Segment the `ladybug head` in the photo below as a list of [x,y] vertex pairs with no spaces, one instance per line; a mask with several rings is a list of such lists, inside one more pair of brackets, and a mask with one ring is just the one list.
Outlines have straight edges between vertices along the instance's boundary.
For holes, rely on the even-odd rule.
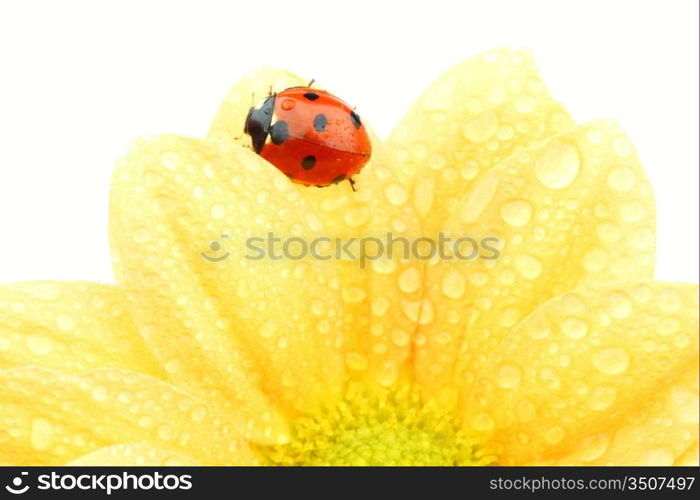
[[244,132],[251,137],[253,147],[256,153],[260,153],[264,145],[269,133],[274,109],[275,99],[275,95],[269,96],[257,106],[250,108],[245,123]]

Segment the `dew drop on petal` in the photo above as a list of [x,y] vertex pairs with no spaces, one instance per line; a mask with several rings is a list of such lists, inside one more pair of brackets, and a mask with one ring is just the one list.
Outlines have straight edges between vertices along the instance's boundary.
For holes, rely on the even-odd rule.
[[614,189],[621,191],[626,191],[634,187],[636,181],[636,177],[634,172],[631,168],[622,166],[624,167],[617,167],[611,170],[607,179],[608,185]]
[[579,318],[573,317],[568,317],[560,322],[560,326],[562,333],[568,337],[574,339],[578,339],[582,338],[587,334],[589,326],[587,322]]
[[60,331],[67,332],[72,330],[75,326],[75,321],[73,317],[67,314],[63,313],[56,318],[56,323],[57,327]]
[[26,340],[27,346],[34,354],[39,355],[45,355],[51,352],[52,348],[52,342],[50,338],[46,335],[41,333],[35,333],[28,336]]
[[571,144],[554,141],[548,145],[543,153],[536,163],[534,169],[535,175],[540,182],[545,186],[554,189],[563,189],[570,185],[576,178],[580,169],[580,156],[576,147]]
[[596,369],[605,374],[610,375],[616,375],[625,372],[629,365],[629,355],[625,350],[619,347],[606,347],[598,349],[593,355],[592,361]]
[[450,268],[443,278],[441,284],[442,291],[445,296],[452,299],[459,299],[464,295],[466,288],[465,280],[461,273],[455,269]]
[[481,143],[491,138],[496,132],[499,125],[498,115],[493,111],[489,111],[480,114],[467,122],[462,129],[462,133],[465,139],[475,143]]
[[528,201],[522,200],[513,200],[504,204],[501,209],[501,215],[504,221],[510,225],[516,227],[520,227],[526,225],[531,220],[532,214],[532,206]]
[[527,279],[535,279],[542,273],[542,266],[540,261],[533,257],[528,255],[518,255],[515,259],[514,265],[516,269],[521,275]]
[[602,385],[594,388],[591,392],[587,402],[589,407],[593,410],[597,411],[601,411],[605,410],[611,406],[615,400],[617,395],[617,390],[614,386]]
[[400,274],[398,280],[398,285],[401,291],[405,293],[412,293],[416,291],[420,288],[421,277],[420,272],[417,267],[409,267]]
[[224,206],[220,204],[216,204],[211,207],[211,216],[216,219],[220,219],[226,216],[226,210]]
[[40,451],[44,451],[49,449],[53,442],[54,428],[51,422],[43,418],[36,418],[32,420],[31,426],[30,443],[33,449]]
[[503,363],[497,368],[496,377],[496,381],[499,386],[504,389],[511,389],[518,386],[522,377],[522,371],[520,367],[513,363]]
[[549,444],[554,445],[562,441],[565,435],[564,431],[561,427],[555,426],[544,433],[544,438]]
[[385,194],[388,201],[392,204],[397,206],[405,203],[408,199],[408,194],[406,190],[401,185],[397,184],[392,184],[387,186],[385,190]]

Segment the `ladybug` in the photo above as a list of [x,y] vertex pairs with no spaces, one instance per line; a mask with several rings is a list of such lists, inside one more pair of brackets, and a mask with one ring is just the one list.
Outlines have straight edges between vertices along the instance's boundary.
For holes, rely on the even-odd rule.
[[253,150],[286,174],[294,182],[310,186],[324,187],[347,180],[354,186],[352,176],[358,173],[369,160],[371,153],[371,142],[359,116],[347,103],[325,91],[301,86],[288,88],[281,92],[269,95],[257,106],[250,108],[245,123],[244,132],[251,137]]

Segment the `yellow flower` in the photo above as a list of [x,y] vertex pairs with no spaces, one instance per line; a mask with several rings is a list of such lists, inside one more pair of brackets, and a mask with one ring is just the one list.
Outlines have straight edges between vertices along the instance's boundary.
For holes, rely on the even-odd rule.
[[[528,53],[495,50],[466,61],[436,80],[383,145],[374,137],[373,159],[357,178],[357,193],[346,184],[320,189],[298,186],[243,145],[242,127],[252,96],[305,83],[293,74],[268,69],[242,81],[226,96],[206,140],[167,135],[138,140],[115,170],[111,198],[110,231],[118,286],[76,282],[21,283],[0,288],[0,462],[10,464],[467,464],[684,464],[698,459],[698,286],[653,281],[655,227],[652,190],[628,139],[611,120],[579,125],[548,94]],[[387,234],[410,239],[439,233],[497,238],[499,258],[474,260],[399,258],[368,260],[364,269],[352,260],[246,260],[245,238],[273,233],[282,236],[351,238]]]

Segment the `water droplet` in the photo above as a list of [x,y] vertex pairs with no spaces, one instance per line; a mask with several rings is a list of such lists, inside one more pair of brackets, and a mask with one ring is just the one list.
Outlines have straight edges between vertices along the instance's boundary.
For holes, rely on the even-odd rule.
[[496,375],[496,381],[499,386],[504,389],[511,389],[518,386],[522,377],[522,369],[516,364],[507,362],[500,365],[497,370]]
[[615,400],[617,395],[617,389],[613,386],[607,385],[603,385],[594,388],[591,393],[588,400],[588,405],[592,410],[599,411],[605,410],[611,406]]
[[516,408],[516,413],[517,417],[520,421],[525,423],[531,421],[535,419],[537,413],[535,404],[531,401],[527,399],[522,399],[517,403]]
[[473,416],[471,420],[471,425],[476,431],[483,432],[487,432],[493,429],[495,425],[494,419],[487,413],[482,412]]
[[163,157],[162,162],[165,167],[170,170],[175,170],[179,168],[180,164],[180,157],[177,153],[173,152],[167,152]]
[[45,451],[49,449],[53,442],[53,437],[54,429],[51,422],[43,418],[34,418],[31,424],[30,443],[33,449],[40,451]]
[[57,327],[60,331],[67,332],[73,330],[75,327],[75,321],[73,317],[67,314],[63,313],[56,318],[56,323]]
[[194,422],[199,423],[203,421],[206,416],[207,412],[207,408],[204,406],[199,405],[201,406],[198,406],[192,411],[191,416]]
[[475,223],[479,218],[486,207],[493,197],[497,190],[499,180],[497,175],[492,175],[486,174],[477,184],[473,189],[461,209],[460,214],[462,221],[468,224]]
[[610,223],[601,223],[596,227],[596,231],[599,238],[606,243],[610,243],[618,241],[621,237],[621,232],[618,226],[614,224]]
[[385,195],[388,201],[392,204],[397,206],[405,203],[408,199],[408,193],[401,185],[397,184],[392,184],[387,186],[385,190]]
[[358,209],[353,210],[349,210],[345,213],[344,218],[345,222],[351,227],[357,227],[361,226],[367,222],[369,218],[369,211],[363,207]]
[[397,363],[394,361],[387,361],[383,364],[378,376],[378,380],[379,384],[385,387],[389,387],[397,380],[399,371]]
[[522,114],[530,113],[535,110],[536,106],[536,99],[531,96],[521,96],[515,99],[515,107],[518,112]]
[[462,132],[464,138],[472,142],[477,143],[483,142],[491,138],[497,131],[499,124],[498,115],[493,111],[489,111],[480,114],[468,121],[463,127]]
[[468,274],[470,275],[468,277],[469,282],[475,286],[479,287],[483,286],[487,284],[490,278],[488,273],[481,271],[475,271]]
[[[548,367],[545,367],[540,370],[539,375],[540,380],[543,382],[545,387],[550,390],[558,390],[561,386],[561,382],[559,378],[553,369]],[[551,344],[550,347],[556,347],[556,344]]]
[[670,335],[676,332],[680,329],[680,322],[677,318],[673,317],[667,317],[661,319],[658,324],[657,328],[657,332],[661,335]]
[[624,221],[629,222],[636,222],[640,220],[644,217],[645,213],[644,207],[640,202],[631,202],[623,203],[619,208],[620,212],[620,216]]
[[514,267],[521,275],[527,279],[535,279],[542,273],[542,266],[540,261],[533,257],[528,255],[519,255],[515,257]]
[[578,339],[582,338],[587,334],[589,326],[587,322],[579,318],[573,317],[569,317],[560,322],[559,326],[563,334],[570,338],[574,339]]
[[626,137],[618,137],[613,140],[612,145],[613,149],[618,156],[623,157],[627,157],[631,155],[634,151],[633,145],[631,143]]
[[167,441],[171,440],[174,436],[174,431],[171,426],[167,424],[163,424],[158,427],[157,432],[158,437],[162,440]]
[[593,461],[601,457],[608,449],[611,439],[610,435],[607,433],[600,433],[588,437],[582,440],[580,448],[581,448],[580,457],[582,461],[589,462]]
[[383,316],[387,311],[390,305],[390,301],[384,297],[380,296],[374,298],[371,305],[372,313],[376,316]]
[[500,314],[498,319],[500,325],[506,328],[509,328],[515,325],[520,320],[521,316],[520,310],[514,307],[509,307],[502,310]]
[[434,319],[435,314],[433,305],[431,301],[427,298],[421,300],[421,307],[419,315],[418,322],[421,325],[426,325],[431,323]]
[[653,449],[648,452],[644,461],[644,465],[651,466],[672,466],[675,460],[675,456],[672,450],[668,448],[659,447]]
[[376,260],[372,261],[372,266],[373,270],[379,274],[389,274],[393,273],[396,269],[397,265],[395,259],[386,257],[383,257]]
[[402,330],[398,329],[394,329],[391,334],[391,338],[394,343],[395,344],[400,347],[404,347],[408,345],[410,341],[410,335],[406,332]]
[[216,219],[220,219],[226,216],[226,210],[224,206],[220,204],[216,204],[211,207],[211,216]]
[[40,333],[36,333],[28,336],[26,342],[27,342],[27,346],[34,354],[41,355],[45,355],[51,352],[53,345],[51,339],[47,335]]
[[277,330],[277,324],[271,320],[268,320],[262,327],[260,330],[260,335],[265,338],[269,338],[272,337]]
[[400,274],[398,280],[398,285],[401,291],[405,293],[411,293],[415,292],[420,288],[421,278],[420,271],[415,267],[409,267]]
[[580,156],[578,150],[574,145],[564,142],[552,141],[547,147],[536,163],[534,169],[535,175],[540,182],[545,186],[554,189],[563,189],[570,185],[576,178],[580,169]]
[[532,206],[528,201],[522,200],[513,200],[504,204],[501,208],[501,215],[504,221],[514,227],[521,227],[527,224],[530,220],[532,216]]
[[678,310],[682,306],[682,301],[680,296],[676,290],[670,289],[666,289],[659,293],[657,299],[657,303],[660,309],[665,312],[673,312]]
[[349,368],[355,370],[359,371],[363,371],[367,369],[369,364],[367,358],[361,354],[356,352],[348,352],[346,355],[346,363]]
[[564,430],[560,427],[556,426],[546,431],[544,435],[544,438],[549,444],[554,445],[562,441],[565,435]]
[[461,273],[454,268],[450,268],[443,277],[441,285],[442,290],[445,296],[452,299],[459,299],[464,295],[466,288],[465,280]]
[[549,323],[544,316],[534,316],[529,322],[527,326],[527,332],[529,336],[535,339],[543,339],[548,337],[551,332],[551,328]]
[[363,301],[367,296],[367,292],[363,289],[357,286],[353,286],[348,288],[344,288],[342,292],[343,299],[348,303],[359,303]]
[[622,319],[630,316],[632,309],[632,301],[627,295],[621,292],[614,292],[609,295],[608,302],[610,308],[610,312],[612,316],[618,319]]
[[608,185],[614,189],[621,191],[626,191],[634,187],[636,181],[636,177],[634,172],[631,168],[622,166],[624,167],[617,167],[611,170],[607,178]]
[[608,375],[616,375],[625,372],[629,365],[629,356],[625,350],[619,347],[606,347],[600,349],[593,354],[592,361],[595,367],[601,372]]

